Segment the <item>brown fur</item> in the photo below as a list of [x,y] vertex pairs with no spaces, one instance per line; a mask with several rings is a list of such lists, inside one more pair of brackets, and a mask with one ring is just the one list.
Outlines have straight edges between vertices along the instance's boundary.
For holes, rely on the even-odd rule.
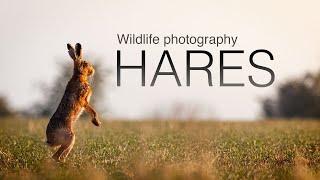
[[73,129],[73,124],[78,118],[81,114],[82,110],[86,110],[92,117],[92,123],[97,126],[101,124],[97,117],[97,114],[94,109],[90,106],[89,102],[92,91],[91,87],[88,81],[88,77],[94,75],[94,69],[92,65],[82,59],[82,50],[81,45],[77,42],[75,50],[69,43],[67,46],[69,55],[74,60],[74,66],[73,75],[71,79],[68,83],[65,92],[61,101],[56,111],[51,118],[49,122],[46,130],[47,140],[48,145],[53,146],[60,146],[57,152],[52,156],[55,160],[59,161],[66,158],[70,152],[72,148],[75,141],[75,135]]

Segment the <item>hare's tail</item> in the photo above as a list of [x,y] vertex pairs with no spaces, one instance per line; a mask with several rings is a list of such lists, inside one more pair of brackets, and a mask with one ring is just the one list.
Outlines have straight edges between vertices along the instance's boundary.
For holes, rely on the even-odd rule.
[[47,139],[45,143],[49,146],[52,147],[53,147],[56,145],[52,142],[48,140]]

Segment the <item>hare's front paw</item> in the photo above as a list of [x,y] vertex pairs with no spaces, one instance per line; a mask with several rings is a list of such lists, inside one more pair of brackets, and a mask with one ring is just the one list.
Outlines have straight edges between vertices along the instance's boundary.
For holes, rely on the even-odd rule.
[[96,126],[100,126],[101,124],[101,123],[97,118],[93,118],[92,121],[92,123]]

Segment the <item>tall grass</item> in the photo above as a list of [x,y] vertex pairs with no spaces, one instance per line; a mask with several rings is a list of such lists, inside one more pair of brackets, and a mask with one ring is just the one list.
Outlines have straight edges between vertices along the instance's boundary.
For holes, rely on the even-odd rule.
[[74,147],[65,163],[56,163],[50,158],[54,151],[45,145],[45,134],[46,120],[36,120],[0,119],[0,178],[44,179],[293,179],[320,179],[320,121],[271,121],[249,122],[203,122],[189,121],[185,122],[171,121],[141,121],[137,122],[121,121],[105,121],[100,129],[95,127],[89,121],[81,120],[76,123],[76,142]]

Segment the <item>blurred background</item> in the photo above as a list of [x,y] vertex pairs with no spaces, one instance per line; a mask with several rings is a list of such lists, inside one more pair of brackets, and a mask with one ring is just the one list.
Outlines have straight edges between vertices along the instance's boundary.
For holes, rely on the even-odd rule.
[[[72,62],[67,53],[66,44],[80,42],[83,46],[85,57],[95,65],[96,73],[92,82],[94,86],[94,95],[92,102],[100,114],[107,119],[124,119],[129,120],[149,119],[216,120],[257,120],[265,118],[320,118],[320,112],[320,60],[319,46],[320,38],[320,30],[319,1],[313,0],[295,2],[286,0],[280,2],[275,0],[264,2],[251,0],[237,1],[146,1],[109,1],[105,0],[83,1],[65,1],[59,0],[50,2],[38,0],[23,1],[11,0],[0,0],[0,83],[0,116],[17,116],[46,117],[52,115],[60,100],[72,72]],[[118,45],[117,33],[150,33],[161,36],[170,34],[181,35],[212,35],[216,36],[226,34],[239,37],[235,47],[223,46],[218,48],[208,45],[200,48],[195,45],[180,45],[165,47],[169,51],[183,87],[178,87],[173,77],[158,77],[154,87],[149,87],[164,48],[160,46],[138,45]],[[191,72],[191,86],[186,88],[186,50],[204,49],[213,54],[214,62],[210,69],[213,75],[213,87],[208,87],[206,75],[202,72]],[[255,49],[268,49],[274,56],[275,61],[269,61],[264,57],[257,57],[256,62],[272,69],[276,75],[275,83],[265,88],[256,88],[249,83],[248,76],[251,75],[260,82],[267,82],[270,78],[268,73],[254,68],[249,64],[249,56]],[[242,66],[243,70],[226,71],[225,82],[243,82],[245,87],[219,87],[219,51],[228,49],[244,50],[244,54],[228,56],[225,60],[226,65]],[[122,62],[127,65],[141,65],[141,50],[146,50],[146,87],[141,87],[141,74],[139,70],[122,71],[122,86],[116,86],[116,50],[121,50]],[[208,58],[199,56],[192,66],[205,66]],[[170,68],[169,64],[164,64],[163,71]]]

